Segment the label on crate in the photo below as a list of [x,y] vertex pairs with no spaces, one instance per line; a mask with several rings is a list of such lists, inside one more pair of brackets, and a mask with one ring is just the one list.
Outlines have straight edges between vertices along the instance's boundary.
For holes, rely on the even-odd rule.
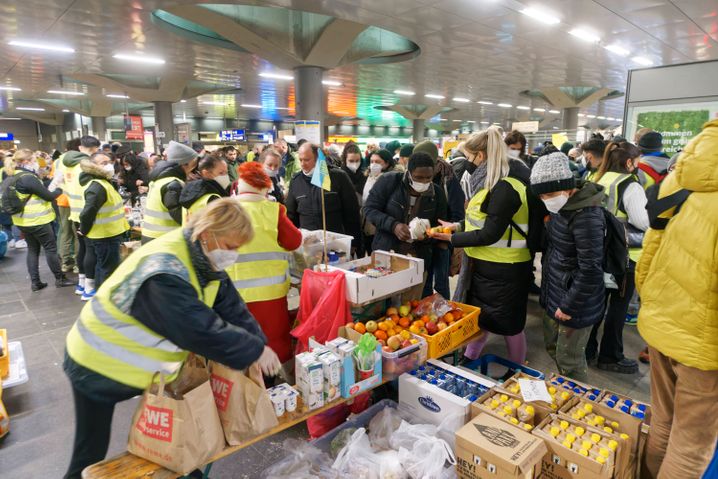
[[518,380],[522,396],[525,402],[540,401],[546,402],[550,404],[552,402],[552,398],[546,387],[546,383],[542,380],[532,380],[523,378],[519,378]]

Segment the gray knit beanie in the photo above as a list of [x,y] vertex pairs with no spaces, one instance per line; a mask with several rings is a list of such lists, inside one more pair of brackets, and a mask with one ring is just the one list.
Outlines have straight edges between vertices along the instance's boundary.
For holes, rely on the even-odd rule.
[[569,161],[567,156],[560,152],[554,152],[539,158],[532,168],[530,179],[531,189],[536,195],[565,190],[569,190],[575,188],[575,178],[569,167]]
[[191,147],[175,141],[170,141],[166,150],[168,162],[183,165],[188,163],[199,156]]

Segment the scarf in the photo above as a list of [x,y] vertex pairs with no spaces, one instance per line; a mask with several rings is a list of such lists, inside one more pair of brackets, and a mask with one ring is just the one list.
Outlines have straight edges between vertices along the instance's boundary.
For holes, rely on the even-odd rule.
[[487,174],[487,162],[483,161],[476,167],[475,171],[471,174],[469,182],[470,188],[470,195],[469,199],[480,190],[484,188],[486,180]]

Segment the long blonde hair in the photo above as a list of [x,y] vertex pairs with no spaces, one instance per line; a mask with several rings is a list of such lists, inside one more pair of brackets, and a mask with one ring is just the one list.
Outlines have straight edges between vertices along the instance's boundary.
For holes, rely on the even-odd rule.
[[230,235],[244,245],[254,238],[254,231],[250,217],[243,208],[240,201],[236,198],[230,197],[226,197],[210,202],[206,207],[191,215],[188,225],[188,228],[192,230],[191,240],[195,242],[204,231],[210,231],[217,236],[226,236]]
[[502,136],[502,129],[495,126],[491,126],[487,130],[474,134],[464,143],[464,151],[475,155],[482,151],[486,155],[487,171],[486,178],[484,187],[490,191],[498,182],[509,174],[509,163],[507,149]]

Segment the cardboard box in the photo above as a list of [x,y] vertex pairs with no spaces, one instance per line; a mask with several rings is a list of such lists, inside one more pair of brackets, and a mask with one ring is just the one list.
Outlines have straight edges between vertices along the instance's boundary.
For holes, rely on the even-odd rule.
[[121,261],[125,259],[133,252],[141,247],[141,241],[129,241],[121,243],[120,248],[120,255]]
[[[534,381],[538,379],[521,372],[519,372],[497,387],[510,394],[521,396],[520,389],[519,392],[514,392],[515,386],[519,385],[518,380],[519,378],[528,379]],[[542,401],[536,401],[535,403],[556,412],[560,409],[559,404],[563,404],[561,402],[549,403]],[[565,392],[569,395],[567,401],[574,397],[575,393],[571,390],[559,388],[547,381],[545,381],[547,388],[553,387],[557,390],[557,394]]]
[[456,443],[455,450],[457,463],[456,467],[458,478],[463,479],[516,478],[532,479],[537,471],[538,465],[546,454],[547,448],[542,439],[508,424],[493,416],[486,414],[480,414],[456,432]]
[[[424,282],[424,264],[422,259],[387,252],[378,250],[372,253],[372,256],[348,262],[334,266],[328,266],[328,271],[339,270],[345,271],[346,285],[346,296],[348,301],[357,305],[366,303],[390,296]],[[374,278],[352,270],[367,266],[388,268],[393,272],[386,276]]]
[[[341,379],[341,395],[345,398],[350,398],[379,385],[383,379],[382,359],[381,352],[381,344],[377,344],[375,366],[373,375],[365,380],[357,381],[357,373],[355,370],[355,362],[350,352],[354,348],[353,344],[343,343],[336,348],[337,354],[342,358]],[[339,336],[346,339],[350,339],[350,333],[357,333],[343,326],[339,328]],[[310,346],[316,343],[310,338]]]
[[582,396],[592,401],[597,402],[604,393],[601,389],[591,385],[577,381],[571,378],[554,373],[553,372],[548,382],[553,384],[557,382],[556,386],[572,391],[574,395]]
[[[399,377],[399,402],[413,415],[425,423],[439,425],[447,417],[457,415],[463,418],[463,424],[470,420],[471,410],[471,401],[455,395],[406,372]],[[495,383],[483,377],[475,375],[437,360],[429,360],[427,364],[443,369],[456,375],[470,380],[484,387],[489,388],[493,387]]]
[[504,416],[500,416],[497,411],[485,406],[484,403],[486,399],[491,398],[495,395],[505,394],[511,399],[518,399],[523,403],[529,404],[533,406],[535,411],[533,424],[534,426],[539,424],[552,413],[551,409],[546,407],[543,402],[536,401],[534,402],[526,403],[521,396],[514,395],[501,389],[499,386],[486,392],[471,405],[471,414],[472,418],[478,416],[479,414],[486,413],[498,418],[508,423],[510,423],[509,419]]
[[543,427],[554,419],[565,420],[572,424],[581,426],[589,432],[596,432],[606,436],[604,432],[590,427],[583,423],[555,414],[551,414],[532,431],[533,435],[544,439],[548,452],[541,461],[541,479],[612,479],[615,465],[607,463],[603,465],[588,457],[583,456],[576,451],[566,448],[547,433],[543,431]]
[[[650,404],[639,401],[625,395],[621,394],[608,390],[604,390],[603,393],[597,402],[603,402],[604,399],[614,396],[620,398],[618,399],[624,401],[629,400],[636,404],[645,405],[645,411],[643,421],[650,426],[651,410]],[[630,415],[631,414],[624,413],[619,409],[615,410],[624,414]]]

